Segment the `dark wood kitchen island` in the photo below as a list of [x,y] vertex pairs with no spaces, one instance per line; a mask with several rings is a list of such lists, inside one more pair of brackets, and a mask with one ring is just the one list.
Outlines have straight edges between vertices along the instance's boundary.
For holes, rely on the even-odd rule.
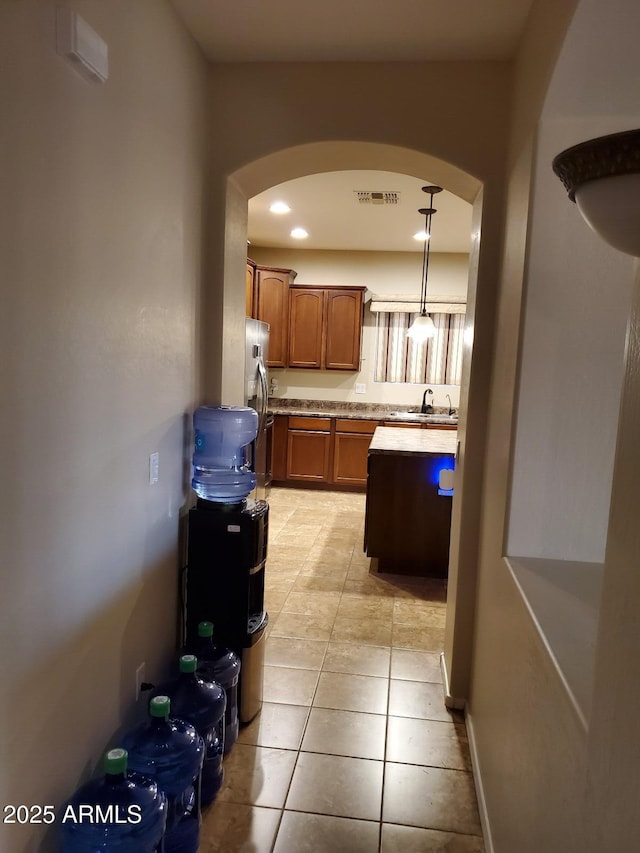
[[448,570],[452,493],[440,487],[449,485],[441,475],[442,469],[454,469],[458,432],[436,429],[377,427],[369,448],[364,548],[368,556],[376,558],[378,572],[420,576],[447,577]]

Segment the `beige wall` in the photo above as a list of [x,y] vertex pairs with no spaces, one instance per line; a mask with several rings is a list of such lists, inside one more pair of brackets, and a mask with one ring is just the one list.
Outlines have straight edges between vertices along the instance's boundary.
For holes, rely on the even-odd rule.
[[[198,395],[198,342],[195,321],[200,299],[202,222],[206,145],[205,66],[165,0],[88,0],[70,3],[109,44],[110,74],[106,84],[89,83],[55,53],[53,1],[27,0],[0,4],[2,135],[0,170],[2,283],[2,419],[0,516],[2,520],[1,646],[2,650],[2,804],[60,804],[93,769],[118,728],[133,718],[136,667],[144,660],[148,679],[159,678],[175,648],[179,521],[187,493],[188,416]],[[45,826],[2,827],[2,850],[58,849],[53,843],[40,845]],[[149,486],[149,454],[160,452],[159,484]]]
[[[490,415],[471,679],[467,710],[489,848],[499,852],[601,853],[635,845],[639,829],[634,796],[638,774],[635,723],[638,698],[636,666],[639,555],[637,531],[638,467],[637,308],[632,320],[626,351],[626,380],[622,383],[623,328],[638,271],[632,261],[599,244],[550,172],[552,154],[581,139],[639,124],[635,86],[639,69],[634,34],[640,25],[638,6],[631,0],[584,0],[578,3],[536,3],[519,62],[511,148],[505,260],[498,312],[498,343],[491,386]],[[586,719],[578,714],[554,657],[505,560],[512,462],[514,511],[521,511],[519,542],[526,536],[553,546],[553,556],[568,559],[580,548],[595,561],[604,554],[604,578],[597,639],[578,635],[577,658],[596,658],[591,713]],[[547,498],[553,515],[545,519],[517,504],[527,492],[526,466],[542,466],[546,484],[561,483],[560,492]],[[550,418],[549,411],[557,407],[556,385],[561,377],[570,381],[573,414]],[[590,384],[599,369],[606,409],[600,430]],[[575,5],[577,9],[557,64],[559,25],[567,21]],[[448,654],[456,655],[460,634],[448,625]],[[518,401],[518,444],[513,445],[513,405]],[[544,346],[541,358],[535,361],[535,335]],[[524,344],[517,338],[522,303]],[[521,302],[523,273],[526,280],[526,300]],[[547,103],[543,106],[551,71],[553,76]],[[563,592],[558,588],[553,604],[561,603]],[[617,423],[617,404],[622,388],[622,405]],[[590,483],[592,463],[598,474]],[[539,489],[534,475],[528,485]]]
[[[492,208],[502,173],[506,120],[505,108],[509,90],[509,66],[503,63],[402,63],[380,64],[355,63],[218,65],[212,67],[211,92],[216,105],[216,127],[212,145],[215,197],[222,197],[221,178],[230,176],[247,199],[270,186],[312,172],[357,168],[367,168],[427,175],[469,202],[474,202],[483,180],[496,186],[489,195],[487,226],[489,235],[499,213]],[[224,220],[214,211],[209,244],[215,263],[211,286],[218,293],[244,286],[244,266],[238,261],[220,268],[221,260],[229,255],[224,236],[242,229],[247,215],[238,209]],[[206,359],[209,370],[205,393],[212,399],[220,398],[219,379],[238,356],[238,346],[221,352],[213,343]],[[425,86],[430,90],[430,113],[414,108],[421,102]],[[237,322],[225,305],[225,325]],[[226,379],[227,397],[234,393]],[[232,337],[221,331],[222,340],[230,341]],[[484,249],[487,264],[492,249]]]

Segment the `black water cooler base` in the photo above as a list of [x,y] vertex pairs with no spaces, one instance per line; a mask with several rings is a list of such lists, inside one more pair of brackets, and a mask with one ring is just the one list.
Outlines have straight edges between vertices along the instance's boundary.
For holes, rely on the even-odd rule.
[[198,505],[189,512],[188,550],[185,595],[185,631],[187,642],[196,639],[198,622],[206,620],[214,623],[214,643],[232,649],[242,661],[238,686],[238,707],[240,723],[249,723],[261,710],[263,691],[263,671],[268,615],[264,608],[264,578],[268,533],[268,505],[263,501],[247,501],[238,506],[223,506],[198,499]]

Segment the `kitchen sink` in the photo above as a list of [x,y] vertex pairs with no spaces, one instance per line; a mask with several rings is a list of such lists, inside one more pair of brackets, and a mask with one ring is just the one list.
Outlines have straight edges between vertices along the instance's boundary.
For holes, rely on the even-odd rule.
[[408,420],[426,420],[429,414],[418,413],[420,412],[402,411],[395,411],[390,413],[389,417],[394,418]]

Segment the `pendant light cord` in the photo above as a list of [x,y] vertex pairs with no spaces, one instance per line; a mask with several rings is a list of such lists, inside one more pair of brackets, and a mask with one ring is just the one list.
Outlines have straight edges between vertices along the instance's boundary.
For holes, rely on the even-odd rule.
[[430,197],[429,207],[425,209],[420,209],[419,212],[425,214],[425,243],[423,253],[420,311],[420,316],[425,317],[427,314],[426,306],[427,302],[427,288],[429,267],[432,217],[436,211],[433,207],[433,198],[434,194],[440,192],[443,188],[436,186],[428,186],[422,188],[424,192],[429,193]]

